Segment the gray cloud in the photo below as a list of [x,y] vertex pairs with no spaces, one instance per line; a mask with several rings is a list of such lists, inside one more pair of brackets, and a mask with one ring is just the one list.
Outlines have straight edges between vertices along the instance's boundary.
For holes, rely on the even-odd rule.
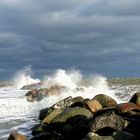
[[[140,74],[139,70],[140,33],[140,2],[137,0],[123,0],[125,1],[111,0],[73,0],[69,1],[61,0],[46,0],[48,1],[42,0],[1,0],[0,3],[0,73],[9,73],[8,77],[18,69],[31,64],[38,75],[41,75],[41,72],[47,70],[53,70],[59,68],[63,68],[67,69],[73,67],[79,68],[81,70],[86,73],[97,72],[110,76],[137,76]],[[133,74],[132,70],[136,70]]]

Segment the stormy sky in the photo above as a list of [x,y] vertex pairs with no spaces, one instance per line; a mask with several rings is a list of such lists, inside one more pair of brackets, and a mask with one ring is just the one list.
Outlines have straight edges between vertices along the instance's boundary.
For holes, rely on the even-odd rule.
[[81,70],[83,74],[98,73],[108,77],[140,77],[140,1],[138,0],[0,0],[0,79],[7,79],[11,77],[14,72],[31,64],[36,76],[40,77],[48,71],[51,71],[60,68],[65,69],[69,69],[73,68]]

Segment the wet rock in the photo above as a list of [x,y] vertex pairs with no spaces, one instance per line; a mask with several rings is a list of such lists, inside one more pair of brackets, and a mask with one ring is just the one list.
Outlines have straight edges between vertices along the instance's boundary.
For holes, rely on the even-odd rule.
[[136,92],[138,93],[135,93],[132,97],[129,102],[136,103],[134,104],[140,105],[140,92]]
[[52,134],[47,132],[42,132],[44,133],[40,133],[36,135],[32,138],[29,140],[59,140],[59,135],[55,134]]
[[102,109],[102,106],[98,101],[94,100],[87,100],[89,101],[85,101],[85,104],[86,106],[90,111],[95,113],[96,112],[101,109]]
[[134,110],[135,112],[136,110],[140,111],[140,106],[137,105],[133,103],[129,102],[127,103],[123,103],[119,104],[116,106],[118,110],[122,113],[129,112]]
[[129,116],[127,115],[126,117],[126,113],[124,119],[128,121],[129,122],[127,126],[124,130],[128,132],[133,134],[134,135],[135,135],[136,140],[138,140],[140,137],[140,131],[139,133],[140,127],[140,118],[136,119],[138,118],[135,118],[135,116]]
[[49,108],[46,108],[41,110],[39,115],[39,119],[42,120],[48,115],[56,109],[62,109],[62,110],[66,108],[67,107],[75,107],[80,106],[78,107],[82,106],[83,102],[84,99],[81,97],[80,96],[73,98],[70,96],[66,98],[61,100],[53,105]]
[[130,133],[123,131],[121,132],[114,132],[112,135],[108,136],[101,136],[97,134],[91,132],[89,133],[88,134],[84,139],[81,140],[135,140],[135,136]]
[[32,90],[28,92],[27,92],[25,96],[26,96],[27,101],[31,102],[35,101],[39,101],[42,100],[46,95],[47,97],[47,89],[43,89],[37,90],[38,89],[34,89]]
[[93,99],[93,100],[97,100],[102,106],[103,107],[113,107],[117,105],[117,102],[115,100],[108,96],[104,94],[100,94],[96,95]]
[[32,135],[34,136],[41,133],[47,133],[45,132],[51,133],[55,132],[54,131],[51,126],[52,125],[50,125],[46,123],[41,123],[37,125],[36,125],[31,129],[32,131]]
[[66,89],[68,88],[64,86],[60,86],[56,85],[55,86],[48,88],[48,96],[57,95],[58,95],[64,91],[68,90]]
[[114,140],[112,136],[101,136],[92,132],[89,132],[87,136],[81,140]]
[[133,134],[134,136],[135,134],[136,139],[139,139],[140,137],[140,132],[139,134],[140,126],[140,106],[137,105],[131,102],[129,102],[127,103],[118,104],[117,106],[117,110],[118,109],[120,114],[128,123],[124,130],[128,132]]
[[61,122],[65,122],[69,119],[77,115],[82,115],[88,118],[90,118],[92,115],[92,113],[87,109],[79,107],[75,107],[71,108],[67,108],[60,114],[51,121],[51,123]]
[[38,119],[41,120],[42,120],[54,110],[54,109],[50,107],[51,108],[45,108],[41,110],[40,111]]
[[82,104],[82,103],[84,99],[80,96],[73,98],[70,96],[56,103],[51,107],[54,108],[60,108],[64,109],[64,108],[69,107],[72,106],[70,107],[78,106],[78,104]]
[[23,135],[16,132],[12,132],[8,138],[8,140],[27,140],[27,138]]
[[23,86],[21,89],[26,90],[41,89],[40,88],[42,84],[41,82],[33,84]]
[[135,136],[133,134],[123,131],[121,132],[116,132],[113,134],[114,140],[135,140]]
[[55,109],[48,115],[43,119],[41,123],[49,123],[57,116],[62,112],[62,109],[58,108],[56,109]]
[[35,101],[39,101],[45,98],[46,97],[55,95],[59,95],[62,91],[66,90],[66,87],[62,86],[54,86],[50,88],[48,89],[49,88],[44,88],[37,90],[39,89],[34,89],[26,93],[26,95],[25,95],[28,101],[32,102]]
[[117,114],[116,113],[114,109],[107,109],[109,110],[104,110],[100,112],[98,112],[94,117],[93,115],[93,119],[91,123],[91,132],[93,132],[100,135],[109,135],[116,131],[122,131],[125,126],[125,121],[122,117]]

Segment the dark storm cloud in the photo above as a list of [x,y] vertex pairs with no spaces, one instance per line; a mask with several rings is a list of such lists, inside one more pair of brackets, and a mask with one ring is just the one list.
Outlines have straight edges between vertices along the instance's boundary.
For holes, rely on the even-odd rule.
[[[46,69],[51,70],[58,68],[63,68],[67,69],[73,67],[78,68],[85,72],[89,73],[92,71],[102,73],[108,76],[138,76],[140,72],[138,72],[139,67],[140,35],[140,2],[137,0],[103,0],[73,0],[69,1],[63,0],[0,0],[0,73],[11,73],[20,68],[31,64],[36,71],[45,71]],[[137,69],[137,73],[130,73],[132,69]]]

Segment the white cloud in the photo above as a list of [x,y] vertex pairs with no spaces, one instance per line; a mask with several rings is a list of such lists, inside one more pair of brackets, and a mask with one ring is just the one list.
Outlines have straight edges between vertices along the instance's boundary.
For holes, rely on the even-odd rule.
[[0,3],[6,5],[11,6],[15,6],[24,0],[0,0]]

